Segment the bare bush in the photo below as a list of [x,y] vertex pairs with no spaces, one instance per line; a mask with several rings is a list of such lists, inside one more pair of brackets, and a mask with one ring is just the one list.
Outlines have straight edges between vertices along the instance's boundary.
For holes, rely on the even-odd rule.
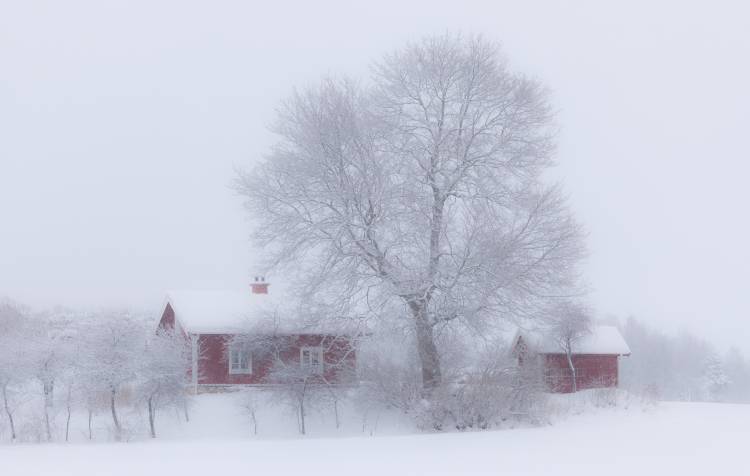
[[258,415],[259,411],[265,402],[260,399],[258,393],[261,390],[257,388],[247,388],[242,390],[241,401],[242,408],[249,417],[252,425],[253,435],[258,435]]

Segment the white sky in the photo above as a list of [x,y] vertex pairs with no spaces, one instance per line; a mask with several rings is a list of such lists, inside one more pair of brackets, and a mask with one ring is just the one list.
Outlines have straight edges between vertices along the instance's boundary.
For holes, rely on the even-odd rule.
[[514,67],[544,80],[553,90],[561,127],[558,174],[589,233],[590,258],[586,270],[594,304],[601,314],[636,315],[666,330],[690,329],[725,347],[734,344],[750,351],[750,289],[747,278],[750,256],[748,133],[750,104],[750,9],[741,2],[564,2],[436,1],[315,2],[179,1],[0,1],[0,293],[34,306],[132,306],[157,308],[168,288],[239,287],[253,275],[248,221],[229,186],[235,166],[250,167],[273,140],[264,127],[272,119],[275,105],[296,85],[304,85],[331,71],[364,75],[371,60],[413,38],[453,29],[501,40]]

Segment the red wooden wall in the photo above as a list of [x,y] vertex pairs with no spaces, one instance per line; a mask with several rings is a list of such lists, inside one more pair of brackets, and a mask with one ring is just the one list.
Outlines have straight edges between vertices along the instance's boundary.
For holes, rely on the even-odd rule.
[[[600,355],[584,354],[572,356],[573,365],[576,369],[576,382],[578,390],[597,388],[616,387],[618,383],[618,355]],[[565,354],[544,354],[545,383],[551,391],[559,393],[569,393],[573,391],[572,374]]]
[[[198,343],[200,351],[198,370],[198,383],[204,385],[261,384],[274,384],[270,372],[276,356],[252,354],[252,374],[229,374],[227,343],[232,336],[227,334],[205,334],[199,336]],[[307,334],[291,336],[279,336],[275,339],[284,339],[279,357],[287,365],[300,365],[300,348],[305,347],[313,347],[320,346],[324,348],[324,369],[323,376],[328,383],[346,383],[351,379],[356,357],[355,352],[349,340],[345,338],[320,335]]]

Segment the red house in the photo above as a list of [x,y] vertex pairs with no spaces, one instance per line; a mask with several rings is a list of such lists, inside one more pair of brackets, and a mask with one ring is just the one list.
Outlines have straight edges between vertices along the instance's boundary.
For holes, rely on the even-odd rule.
[[[306,323],[301,319],[290,318],[282,309],[282,300],[269,293],[269,284],[258,277],[247,291],[168,291],[158,329],[173,331],[189,340],[192,354],[190,373],[194,392],[239,385],[273,385],[277,377],[273,371],[281,363],[283,367],[312,375],[322,383],[333,384],[351,383],[356,360],[353,334],[335,330],[324,330],[317,324]],[[273,343],[274,353],[262,352],[237,345],[236,335],[258,334],[264,341]]]
[[[572,361],[576,372],[576,386],[578,390],[613,387],[618,386],[619,370],[619,357],[630,355],[630,349],[617,328],[613,326],[595,326],[590,332],[573,343]],[[529,358],[537,358],[544,373],[544,380],[549,391],[557,393],[569,393],[573,391],[573,375],[569,365],[566,353],[554,339],[540,331],[518,331],[513,340],[511,349],[521,365],[525,364]]]

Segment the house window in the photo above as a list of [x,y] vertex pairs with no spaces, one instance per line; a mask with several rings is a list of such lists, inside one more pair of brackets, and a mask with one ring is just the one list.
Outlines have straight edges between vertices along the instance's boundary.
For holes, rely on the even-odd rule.
[[300,349],[300,361],[301,367],[307,369],[313,373],[322,373],[324,361],[323,355],[324,355],[322,347],[304,347]]
[[252,359],[251,352],[247,350],[232,348],[229,353],[229,374],[252,374]]

